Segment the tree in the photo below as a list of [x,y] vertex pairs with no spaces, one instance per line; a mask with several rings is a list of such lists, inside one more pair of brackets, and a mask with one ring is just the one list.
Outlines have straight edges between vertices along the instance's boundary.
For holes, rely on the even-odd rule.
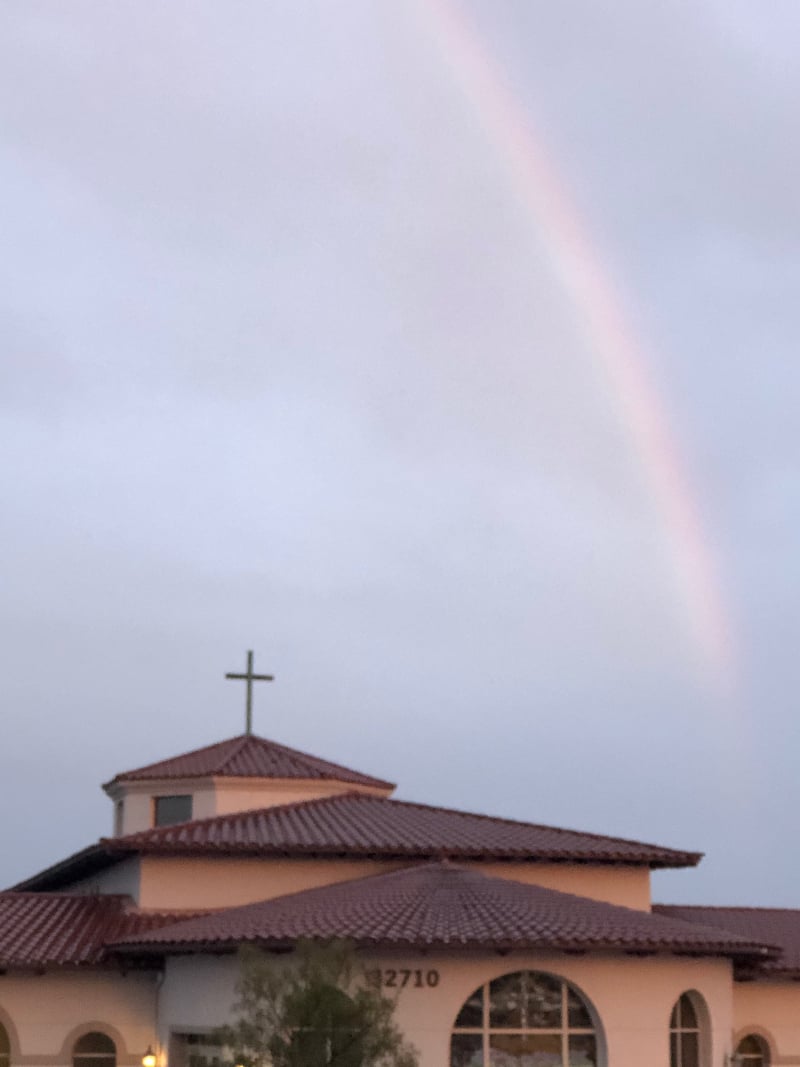
[[416,1053],[404,1040],[393,1019],[394,1003],[366,982],[351,947],[342,941],[322,945],[301,941],[293,957],[272,956],[247,946],[240,951],[241,970],[234,1007],[237,1017],[232,1025],[220,1029],[216,1037],[231,1055],[230,1063],[247,1067],[417,1067]]

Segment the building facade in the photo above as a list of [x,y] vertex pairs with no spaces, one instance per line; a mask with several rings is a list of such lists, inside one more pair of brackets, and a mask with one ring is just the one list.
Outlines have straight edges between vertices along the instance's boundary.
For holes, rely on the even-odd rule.
[[369,979],[396,999],[396,1020],[425,1067],[739,1067],[800,1066],[800,912],[769,909],[693,908],[652,904],[650,891],[652,869],[696,866],[701,856],[658,846],[398,801],[391,784],[248,734],[120,775],[104,786],[113,806],[113,833],[0,894],[0,1067],[136,1067],[151,1053],[145,1067],[192,1067],[204,1060],[209,1032],[230,1019],[241,943],[288,955],[298,939],[346,938],[356,945]]

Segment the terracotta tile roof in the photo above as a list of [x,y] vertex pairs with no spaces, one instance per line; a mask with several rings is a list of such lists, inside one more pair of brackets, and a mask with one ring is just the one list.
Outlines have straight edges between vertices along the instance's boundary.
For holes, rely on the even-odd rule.
[[140,912],[134,909],[129,897],[0,892],[0,966],[34,967],[96,964],[102,961],[106,941],[136,935],[162,925],[175,923],[179,916],[185,917],[187,912]]
[[800,975],[800,910],[794,909],[654,905],[653,911],[663,916],[701,924],[780,947],[783,956],[763,965],[767,973],[782,973]]
[[226,910],[158,929],[120,937],[116,946],[128,950],[229,950],[243,941],[275,946],[303,938],[346,938],[363,945],[511,949],[611,950],[640,953],[673,952],[761,959],[770,956],[770,950],[754,939],[680,920],[638,911],[495,877],[443,863],[435,863],[304,891],[264,902]]
[[160,779],[181,779],[212,776],[229,777],[284,778],[310,780],[331,780],[388,790],[395,788],[392,784],[253,735],[242,735],[194,751],[116,775],[104,788],[120,782]]
[[583,862],[649,865],[655,867],[695,866],[701,854],[673,850],[649,844],[401,801],[377,796],[353,793],[221,816],[146,830],[121,838],[101,840],[103,846],[139,853],[213,853],[377,855],[388,857],[439,857]]

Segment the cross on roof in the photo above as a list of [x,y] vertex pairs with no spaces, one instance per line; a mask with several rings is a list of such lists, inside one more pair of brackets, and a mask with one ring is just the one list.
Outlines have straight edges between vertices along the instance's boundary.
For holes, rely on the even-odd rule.
[[247,667],[246,672],[242,674],[236,673],[225,673],[225,679],[246,680],[246,726],[245,733],[248,735],[252,734],[252,683],[255,681],[274,681],[274,675],[258,674],[253,674],[253,651],[248,649],[247,656]]

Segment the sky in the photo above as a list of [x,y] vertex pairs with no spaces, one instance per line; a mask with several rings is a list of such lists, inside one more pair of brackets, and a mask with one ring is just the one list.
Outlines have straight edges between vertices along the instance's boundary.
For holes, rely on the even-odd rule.
[[223,674],[243,670],[247,648],[276,680],[254,696],[258,734],[399,783],[397,797],[705,851],[699,870],[656,874],[655,896],[662,901],[800,906],[797,848],[800,656],[798,285],[800,281],[799,9],[794,0],[614,0],[425,0],[328,2],[9,0],[0,5],[0,455],[0,656],[4,744],[0,884],[7,886],[111,831],[111,805],[98,786],[118,772],[243,732],[244,692]]

